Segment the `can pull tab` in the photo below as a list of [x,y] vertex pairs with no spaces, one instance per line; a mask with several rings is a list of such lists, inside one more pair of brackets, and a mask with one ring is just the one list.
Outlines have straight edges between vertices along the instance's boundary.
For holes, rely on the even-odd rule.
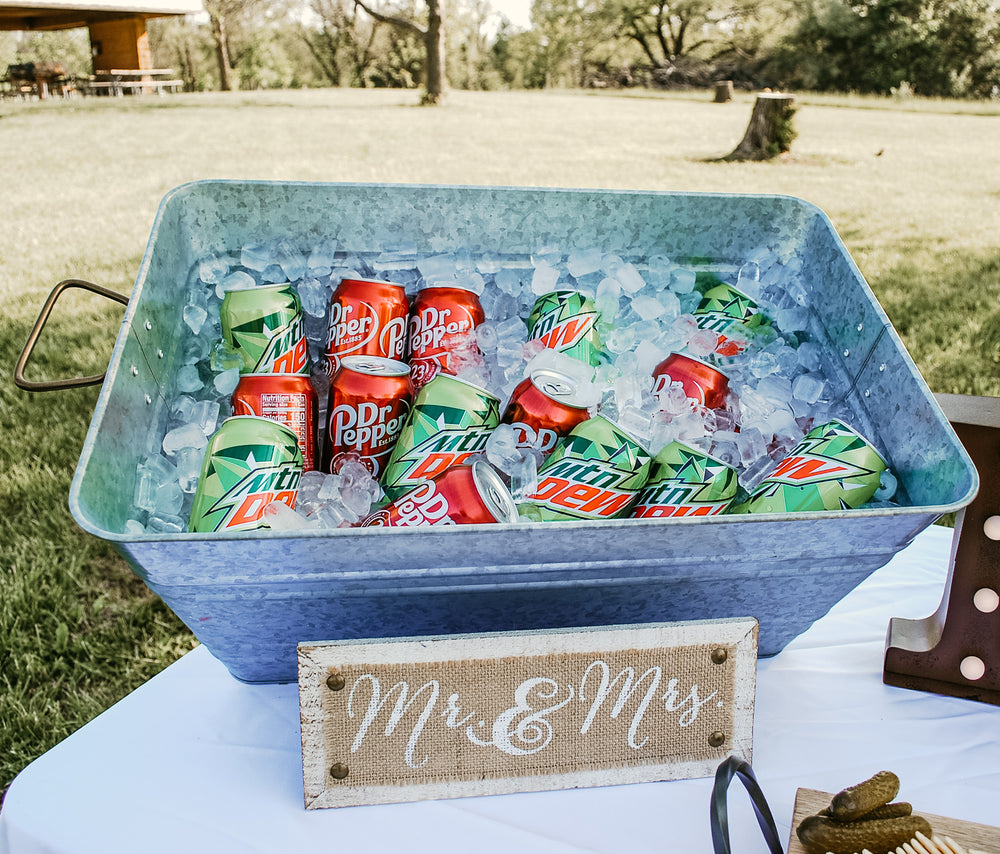
[[99,384],[103,382],[106,372],[101,374],[53,381],[29,381],[24,375],[24,370],[59,297],[71,287],[89,291],[128,306],[129,297],[107,288],[84,280],[74,279],[66,279],[55,286],[44,304],[15,365],[13,376],[16,386],[27,391],[53,391]]

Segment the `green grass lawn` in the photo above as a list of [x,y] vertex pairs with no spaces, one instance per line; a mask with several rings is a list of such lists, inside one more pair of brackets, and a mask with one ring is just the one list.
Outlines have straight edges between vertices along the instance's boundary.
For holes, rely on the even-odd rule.
[[[453,93],[445,109],[418,108],[414,92],[326,90],[87,100],[26,104],[0,103],[0,297],[3,303],[0,339],[0,671],[0,786],[4,789],[23,766],[191,647],[191,636],[107,545],[77,529],[66,507],[69,485],[98,393],[95,388],[49,394],[25,394],[11,383],[11,368],[46,293],[62,278],[84,278],[129,293],[159,202],[168,189],[188,181],[211,178],[483,184],[791,194],[813,202],[829,215],[934,391],[1000,396],[1000,160],[1000,107],[939,101],[800,97],[792,153],[778,161],[754,164],[712,162],[738,144],[751,113],[752,95],[721,106],[707,93]],[[101,372],[112,344],[121,310],[82,295],[64,304],[39,351],[32,378]]]

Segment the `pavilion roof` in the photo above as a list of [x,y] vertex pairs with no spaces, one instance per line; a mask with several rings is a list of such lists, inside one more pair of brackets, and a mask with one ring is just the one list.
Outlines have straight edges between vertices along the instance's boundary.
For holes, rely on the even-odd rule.
[[20,0],[16,2],[7,2],[0,0],[0,30],[52,30],[86,26],[93,22],[118,19],[139,15],[150,18],[173,15],[196,14],[203,11],[202,0],[162,0],[158,3],[145,0]]

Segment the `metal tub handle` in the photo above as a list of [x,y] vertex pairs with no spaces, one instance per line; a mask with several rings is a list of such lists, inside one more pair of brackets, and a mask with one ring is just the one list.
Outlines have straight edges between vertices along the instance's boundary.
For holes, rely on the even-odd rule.
[[103,382],[107,372],[97,375],[50,381],[31,381],[25,378],[24,371],[40,336],[61,294],[70,288],[79,288],[105,297],[125,305],[129,304],[129,297],[107,288],[84,280],[68,279],[61,282],[54,287],[43,306],[14,368],[14,381],[19,388],[29,391],[54,391],[99,384]]

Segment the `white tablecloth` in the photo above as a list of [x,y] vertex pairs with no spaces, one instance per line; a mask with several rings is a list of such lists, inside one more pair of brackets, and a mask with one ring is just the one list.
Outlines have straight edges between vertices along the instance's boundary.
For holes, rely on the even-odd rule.
[[[13,782],[0,815],[0,851],[15,854],[70,852],[75,854],[317,851],[496,852],[525,854],[710,852],[709,805],[712,779],[314,811],[303,809],[297,685],[250,686],[238,682],[201,646],[31,764]],[[931,527],[776,657],[758,662],[753,767],[786,841],[798,786],[836,792],[884,768],[894,770],[902,780],[901,796],[923,811],[993,825],[1000,821],[1000,707],[886,686],[880,681],[885,635],[890,617],[924,618],[935,610],[943,593],[951,530]],[[767,852],[745,793],[735,779],[729,791],[733,854]]]

